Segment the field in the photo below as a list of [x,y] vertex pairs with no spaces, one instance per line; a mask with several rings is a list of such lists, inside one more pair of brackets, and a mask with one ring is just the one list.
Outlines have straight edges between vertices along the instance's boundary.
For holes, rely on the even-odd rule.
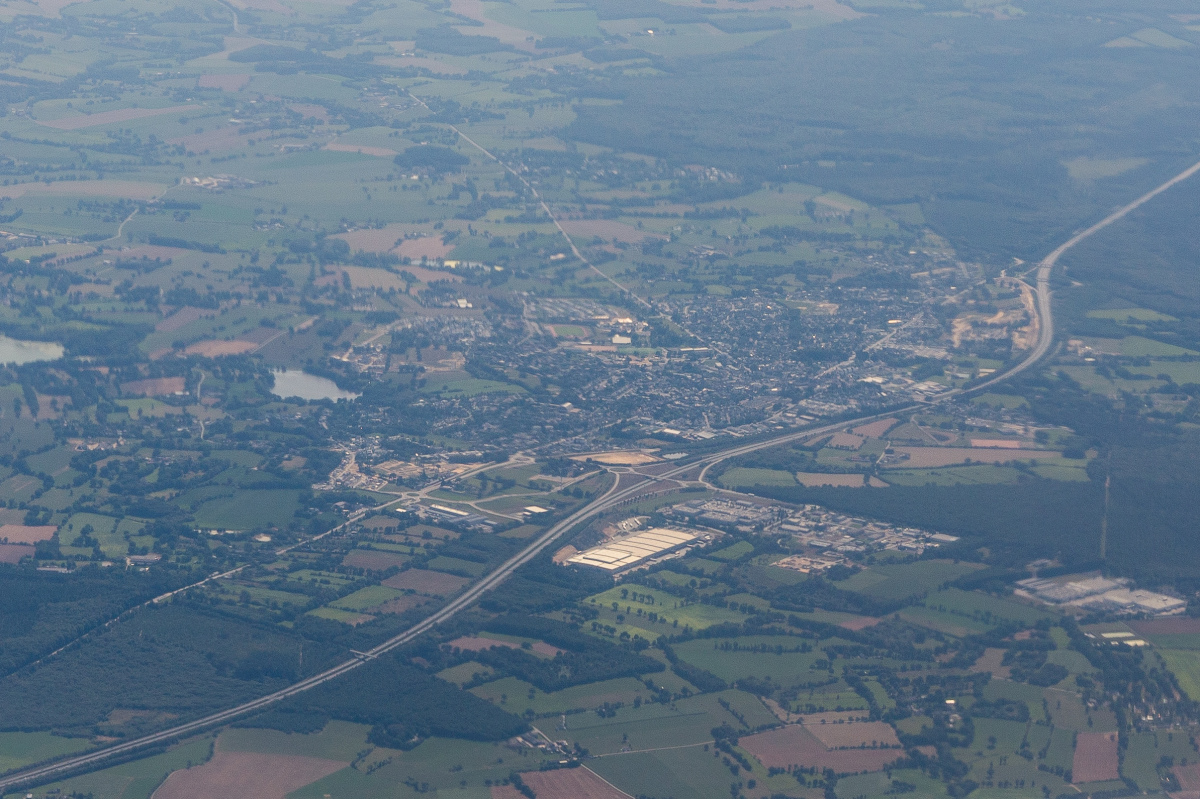
[[790,473],[777,470],[739,467],[734,467],[721,474],[720,479],[721,484],[733,488],[752,487],[756,485],[789,486],[797,483]]
[[1099,733],[1079,732],[1076,737],[1076,745],[1072,769],[1072,782],[1083,783],[1119,780],[1118,766],[1117,733]]
[[408,569],[383,581],[382,585],[395,589],[439,596],[448,596],[456,592],[469,581],[465,578],[441,572],[419,569]]
[[624,799],[630,795],[615,788],[587,767],[560,769],[543,772],[530,772],[522,776],[523,780],[534,792],[536,796],[548,799]]
[[944,584],[979,568],[977,564],[957,563],[941,560],[928,560],[905,564],[885,564],[868,567],[841,583],[841,588],[881,600],[904,599],[908,597],[935,591]]
[[1186,650],[1170,650],[1164,649],[1157,652],[1176,679],[1182,691],[1190,697],[1200,696],[1200,659],[1194,651]]
[[391,568],[403,566],[410,559],[408,555],[370,549],[357,549],[348,553],[343,559],[343,565],[352,567],[365,569],[369,571],[384,571]]
[[19,732],[2,732],[0,736],[0,774],[17,768],[90,748],[91,742],[86,737],[71,738],[58,736],[48,732],[25,733]]
[[1181,763],[1185,760],[1191,764],[1196,762],[1197,752],[1188,735],[1169,731],[1138,733],[1130,735],[1122,764],[1122,774],[1134,781],[1142,791],[1155,791],[1160,784],[1158,765],[1164,756],[1172,758],[1177,763]]
[[219,749],[207,763],[172,773],[153,795],[159,799],[191,799],[195,797],[249,794],[262,799],[284,799],[289,793],[350,765],[348,762],[309,757],[245,752],[227,752]]
[[209,737],[190,740],[172,747],[166,752],[51,784],[40,786],[38,792],[39,799],[57,791],[65,794],[90,795],[107,799],[148,799],[170,773],[206,762],[212,753],[213,740]]
[[[689,604],[661,591],[638,586],[636,590],[643,599],[637,603],[621,595],[621,588],[615,588],[587,598],[585,603],[601,612],[601,617],[631,627],[649,625],[641,629],[652,630],[658,627],[703,629],[718,623],[741,620],[744,615],[735,611],[697,603]],[[657,622],[651,622],[648,617],[650,612],[657,613]],[[649,640],[657,638],[657,634],[651,634]]]
[[767,767],[788,768],[792,766],[814,767],[820,770],[831,768],[840,773],[852,773],[878,771],[883,769],[887,764],[903,757],[903,751],[898,749],[845,749],[829,750],[806,726],[790,725],[779,729],[760,733],[740,739],[739,745]]
[[782,685],[796,685],[814,683],[828,678],[824,671],[816,671],[811,668],[818,659],[823,659],[826,655],[818,648],[808,652],[754,652],[755,648],[783,646],[786,650],[798,648],[804,639],[783,637],[750,636],[732,639],[701,639],[676,645],[676,653],[687,662],[712,673],[729,683],[745,677],[768,679]]
[[807,730],[829,749],[860,748],[899,747],[900,743],[892,726],[883,722],[867,722],[804,725]]

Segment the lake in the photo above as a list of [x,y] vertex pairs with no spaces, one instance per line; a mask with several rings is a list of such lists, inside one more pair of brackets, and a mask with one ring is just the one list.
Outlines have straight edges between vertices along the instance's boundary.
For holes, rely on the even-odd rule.
[[359,398],[359,394],[341,390],[334,382],[326,378],[313,375],[301,370],[287,369],[274,372],[274,384],[272,393],[281,398],[298,398],[306,400],[338,400],[342,399],[351,400]]
[[53,342],[24,341],[0,335],[0,364],[11,365],[17,365],[40,361],[52,361],[63,357],[64,350],[63,345]]

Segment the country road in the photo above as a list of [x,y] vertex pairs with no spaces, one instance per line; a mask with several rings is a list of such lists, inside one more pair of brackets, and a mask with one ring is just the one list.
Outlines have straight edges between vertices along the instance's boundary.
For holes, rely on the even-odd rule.
[[[370,660],[411,641],[465,609],[577,525],[646,491],[648,482],[671,481],[699,468],[700,479],[712,465],[733,457],[796,440],[830,432],[892,414],[929,406],[924,403],[799,430],[755,442],[738,444],[692,460],[645,480],[621,489],[621,476],[617,474],[613,484],[602,496],[558,522],[524,548],[443,607],[404,632],[325,671],[280,690],[223,711],[152,734],[45,765],[22,770],[0,778],[0,791],[46,782],[138,750],[171,741],[219,725],[264,708],[289,697],[304,692],[351,672]],[[1054,339],[1049,276],[1062,254],[1082,241],[1115,222],[1159,194],[1200,171],[1200,161],[1144,195],[1067,240],[1039,263],[1036,280],[1039,333],[1037,344],[1023,360],[971,389],[950,391],[931,400],[933,404],[989,388],[1036,365],[1050,350]]]

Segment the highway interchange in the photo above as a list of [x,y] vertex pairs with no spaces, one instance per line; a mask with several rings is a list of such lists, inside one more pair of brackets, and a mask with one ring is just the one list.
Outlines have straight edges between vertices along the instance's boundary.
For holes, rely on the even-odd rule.
[[[818,436],[889,415],[939,403],[990,388],[1036,365],[1049,353],[1054,341],[1050,280],[1051,274],[1060,257],[1068,250],[1200,170],[1200,161],[1135,200],[1116,210],[1092,226],[1078,232],[1040,261],[1036,268],[1035,285],[1038,338],[1033,348],[1020,362],[970,388],[952,390],[923,403],[825,425],[809,427],[759,441],[737,444],[699,457],[655,475],[637,474],[644,479],[622,487],[622,476],[618,473],[608,491],[552,526],[531,543],[437,611],[404,632],[325,671],[284,688],[229,709],[154,733],[40,766],[18,771],[0,778],[0,791],[52,781],[157,745],[161,745],[231,721],[345,675],[372,659],[410,642],[465,609],[579,524],[643,494],[656,482],[683,479],[691,471],[701,482],[709,467],[721,461],[796,440]],[[234,572],[230,572],[205,579],[218,579]]]

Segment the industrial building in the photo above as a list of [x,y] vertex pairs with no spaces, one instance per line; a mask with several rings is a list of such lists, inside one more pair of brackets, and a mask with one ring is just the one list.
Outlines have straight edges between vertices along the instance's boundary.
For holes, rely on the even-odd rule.
[[613,540],[578,554],[568,560],[568,564],[594,567],[614,574],[638,565],[654,557],[671,552],[701,538],[701,532],[682,529],[658,527],[650,529],[625,538]]

